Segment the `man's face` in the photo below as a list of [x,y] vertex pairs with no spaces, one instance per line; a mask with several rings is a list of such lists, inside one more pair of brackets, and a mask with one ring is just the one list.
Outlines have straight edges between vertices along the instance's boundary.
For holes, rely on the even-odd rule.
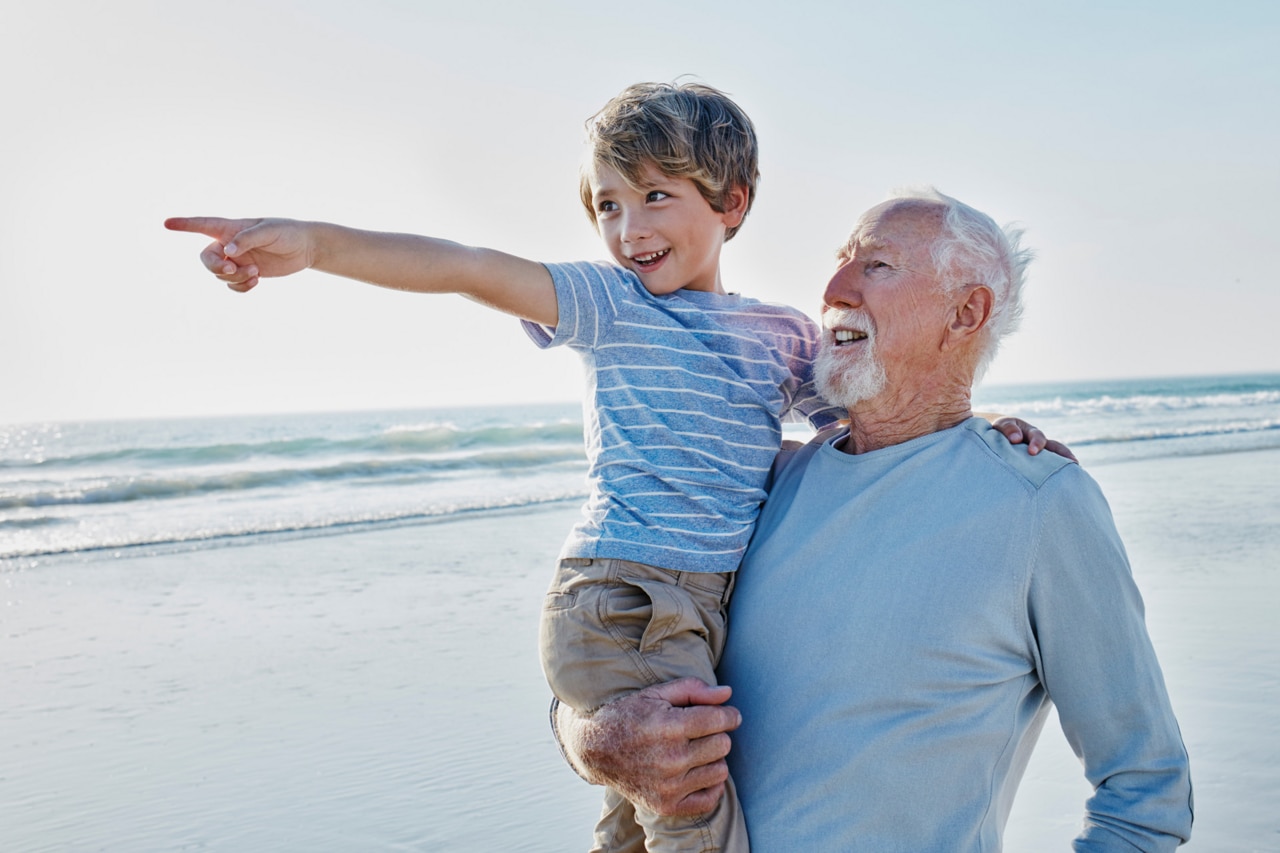
[[826,288],[822,317],[825,329],[814,371],[819,391],[834,404],[850,407],[884,394],[911,390],[914,381],[929,375],[936,367],[945,328],[948,303],[938,284],[930,255],[931,247],[941,228],[942,208],[930,202],[901,200],[884,203],[865,214],[838,255],[838,269]]

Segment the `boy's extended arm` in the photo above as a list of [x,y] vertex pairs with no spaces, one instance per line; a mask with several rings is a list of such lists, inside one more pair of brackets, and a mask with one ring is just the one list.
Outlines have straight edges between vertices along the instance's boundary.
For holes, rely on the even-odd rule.
[[539,263],[498,252],[423,236],[364,231],[331,224],[278,219],[229,219],[199,217],[166,219],[165,226],[171,230],[204,234],[215,239],[201,254],[202,264],[233,290],[247,293],[261,278],[283,276],[310,268],[392,289],[428,293],[457,293],[501,311],[545,325],[555,326],[558,320],[556,292],[549,272]]

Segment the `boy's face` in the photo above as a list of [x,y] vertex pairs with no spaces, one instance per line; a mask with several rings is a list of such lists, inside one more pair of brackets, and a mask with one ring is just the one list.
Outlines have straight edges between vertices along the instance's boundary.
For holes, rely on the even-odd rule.
[[589,177],[598,229],[615,262],[636,273],[647,290],[654,295],[664,295],[683,289],[724,293],[719,274],[719,257],[726,229],[740,223],[745,213],[745,203],[732,207],[724,213],[716,212],[701,194],[692,179],[667,176],[650,163],[643,169],[641,189],[632,188],[614,168],[596,163]]

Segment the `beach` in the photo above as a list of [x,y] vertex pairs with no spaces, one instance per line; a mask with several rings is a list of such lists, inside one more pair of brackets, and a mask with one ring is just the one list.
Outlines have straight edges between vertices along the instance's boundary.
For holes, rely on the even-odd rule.
[[[539,510],[499,511],[432,524],[140,556],[67,557],[5,571],[1,719],[6,736],[0,782],[0,824],[10,850],[585,850],[599,794],[563,767],[546,726],[547,695],[535,654],[537,610],[555,551],[577,508],[564,504]],[[1274,486],[1280,453],[1267,451],[1102,466],[1093,473],[1108,493],[1148,606],[1148,619],[1192,759],[1198,810],[1192,849],[1219,852],[1280,849],[1280,631],[1273,614],[1280,597],[1280,499]],[[1067,849],[1088,787],[1051,720],[1024,781],[1007,834],[1008,851]]]
[[0,660],[0,729],[6,733],[0,772],[0,847],[12,851],[323,850],[585,850],[599,795],[563,765],[547,728],[548,695],[536,655],[537,612],[559,542],[578,510],[569,503],[549,510],[498,513],[440,523],[164,554],[55,561],[3,574],[3,656]]
[[[546,722],[549,695],[537,662],[538,609],[562,538],[578,515],[577,498],[560,496],[558,483],[536,500],[503,506],[528,475],[506,470],[507,496],[447,512],[412,509],[367,523],[285,524],[244,535],[156,536],[148,543],[9,557],[0,561],[0,844],[5,851],[486,850],[558,851],[587,849],[600,795],[563,765]],[[1190,849],[1216,853],[1280,850],[1280,629],[1274,616],[1280,590],[1280,450],[1256,439],[1276,431],[1265,425],[1248,438],[1158,437],[1173,452],[1120,452],[1076,434],[1079,454],[1108,497],[1147,605],[1148,623],[1191,757],[1197,817]],[[1079,825],[1089,786],[1051,718],[1021,787],[1005,837],[1008,851],[1066,850]],[[6,517],[12,548],[26,547],[25,531],[55,529],[51,499],[29,500]],[[133,501],[111,511],[143,515],[162,505]],[[98,471],[108,453],[96,449],[74,464]],[[177,528],[188,511],[181,508],[165,524]],[[312,505],[332,507],[325,491]]]

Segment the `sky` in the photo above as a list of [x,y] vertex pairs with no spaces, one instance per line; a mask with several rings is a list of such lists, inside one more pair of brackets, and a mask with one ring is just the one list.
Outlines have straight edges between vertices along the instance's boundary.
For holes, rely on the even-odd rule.
[[816,312],[839,245],[858,216],[897,186],[930,184],[1026,231],[1037,256],[1028,283],[1026,319],[990,370],[988,383],[1280,371],[1280,240],[1275,237],[1280,180],[1280,6],[1273,2],[838,2],[487,2],[280,0],[3,3],[0,72],[0,423],[569,401],[581,398],[581,370],[571,352],[536,350],[512,320],[457,297],[403,294],[307,272],[236,295],[208,276],[197,260],[205,238],[164,231],[162,220],[174,215],[283,216],[437,236],[550,262],[607,257],[576,199],[585,120],[629,83],[687,76],[728,91],[753,118],[760,136],[762,180],[754,210],[721,259],[727,289]]

